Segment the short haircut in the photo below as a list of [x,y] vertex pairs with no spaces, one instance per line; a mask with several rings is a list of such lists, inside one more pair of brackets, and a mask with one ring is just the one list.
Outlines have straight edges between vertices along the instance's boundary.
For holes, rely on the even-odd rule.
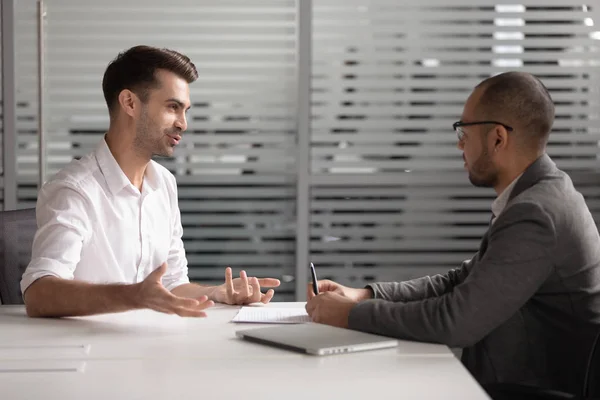
[[199,77],[195,66],[187,56],[173,50],[142,45],[131,48],[118,54],[116,58],[110,62],[104,74],[102,85],[105,100],[112,118],[118,101],[118,97],[122,90],[127,89],[135,93],[143,103],[147,102],[150,90],[159,88],[159,82],[156,77],[156,71],[165,70],[173,73],[191,83]]
[[547,89],[539,79],[533,75],[523,72],[506,72],[486,79],[477,86],[482,91],[477,108],[478,114],[486,119],[501,122],[514,128],[516,132],[516,137],[531,149],[545,149],[554,120],[555,110],[553,101]]

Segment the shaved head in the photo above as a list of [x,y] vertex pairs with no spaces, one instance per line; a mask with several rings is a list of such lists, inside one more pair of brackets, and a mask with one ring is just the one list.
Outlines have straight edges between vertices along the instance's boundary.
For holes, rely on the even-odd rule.
[[554,104],[548,91],[541,81],[533,75],[522,72],[506,72],[487,79],[480,83],[475,89],[478,93],[478,99],[476,109],[478,115],[482,116],[487,120],[499,121],[515,129],[515,138],[521,143],[525,150],[536,151],[545,149],[554,120]]

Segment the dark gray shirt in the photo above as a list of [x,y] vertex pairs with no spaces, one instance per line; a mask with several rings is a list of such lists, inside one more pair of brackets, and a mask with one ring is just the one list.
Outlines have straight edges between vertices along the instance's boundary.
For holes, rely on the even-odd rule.
[[569,373],[580,360],[572,347],[583,342],[582,335],[590,324],[600,324],[600,239],[596,225],[581,194],[576,191],[569,176],[558,169],[546,154],[527,168],[513,188],[507,205],[484,236],[477,254],[460,267],[443,275],[430,276],[401,283],[379,283],[371,285],[376,299],[361,302],[352,309],[349,319],[349,328],[406,339],[439,343],[464,348],[462,362],[480,383],[517,382],[571,391],[579,377]]

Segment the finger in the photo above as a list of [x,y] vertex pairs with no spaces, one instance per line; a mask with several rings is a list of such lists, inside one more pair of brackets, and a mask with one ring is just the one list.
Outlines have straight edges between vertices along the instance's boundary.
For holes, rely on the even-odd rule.
[[149,308],[155,311],[171,315],[175,313],[170,309],[162,307],[155,305],[154,305]]
[[343,297],[339,293],[333,292],[329,291],[331,292],[325,292],[321,294],[320,293],[321,298],[321,302],[328,302],[334,300],[338,300]]
[[233,301],[234,293],[234,288],[232,274],[232,269],[228,266],[225,271],[225,283],[227,295],[227,299],[230,301]]
[[174,312],[181,317],[193,317],[200,318],[207,317],[207,315],[205,312],[196,310],[192,310],[183,308],[184,309],[179,309],[178,311]]
[[196,315],[202,312],[206,309],[211,305],[211,303],[205,302],[204,302],[192,307],[178,306],[172,305],[169,309],[175,313],[175,314],[180,315],[184,314],[187,316],[191,316]]
[[258,279],[258,282],[261,287],[276,287],[280,286],[280,280],[273,278],[262,278]]
[[332,281],[328,280],[319,280],[318,282],[317,280],[317,285],[319,292],[328,292],[333,290],[337,287]]
[[269,303],[273,297],[274,295],[274,291],[273,289],[269,289],[264,295],[261,295],[261,302],[265,304]]
[[197,299],[180,297],[174,295],[169,292],[161,299],[163,303],[159,305],[170,309],[179,308],[185,308],[194,309],[200,305],[200,303]]
[[315,293],[314,292],[312,283],[309,283],[307,286],[307,298],[309,299],[313,299],[311,298],[315,297]]
[[259,302],[261,299],[262,295],[258,279],[254,277],[253,276],[250,280],[250,284],[252,289],[252,294],[249,299],[249,302]]
[[199,303],[198,306],[195,307],[196,310],[203,310],[211,307],[215,305],[214,301],[210,300],[208,300],[207,296],[203,296],[200,298],[198,298]]
[[196,305],[193,306],[177,305],[173,302],[168,308],[171,312],[181,316],[202,316],[202,311],[214,305],[214,301],[208,301],[205,297],[207,296],[202,296],[201,299],[204,298],[202,302],[196,301]]
[[166,273],[167,269],[167,262],[163,263],[150,274],[148,276],[146,279],[150,278],[151,280],[160,281],[163,275]]
[[204,295],[201,296],[194,299],[197,300],[199,304],[206,302],[208,300],[208,296]]
[[171,305],[165,303],[161,301],[161,302],[154,304],[149,307],[150,308],[155,311],[171,315],[179,313],[178,312],[178,308],[181,308],[179,307],[175,307]]
[[240,275],[242,286],[240,293],[241,298],[246,299],[250,297],[250,289],[248,279],[246,272],[243,269],[240,273]]

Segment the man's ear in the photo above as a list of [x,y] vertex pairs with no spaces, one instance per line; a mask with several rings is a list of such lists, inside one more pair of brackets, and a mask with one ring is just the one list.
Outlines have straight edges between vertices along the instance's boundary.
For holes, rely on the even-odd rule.
[[494,151],[497,152],[502,150],[506,148],[508,144],[508,131],[502,126],[498,125],[493,131]]
[[131,91],[127,89],[123,89],[119,94],[118,99],[119,106],[125,113],[131,117],[135,116],[136,107],[138,107],[139,98]]

